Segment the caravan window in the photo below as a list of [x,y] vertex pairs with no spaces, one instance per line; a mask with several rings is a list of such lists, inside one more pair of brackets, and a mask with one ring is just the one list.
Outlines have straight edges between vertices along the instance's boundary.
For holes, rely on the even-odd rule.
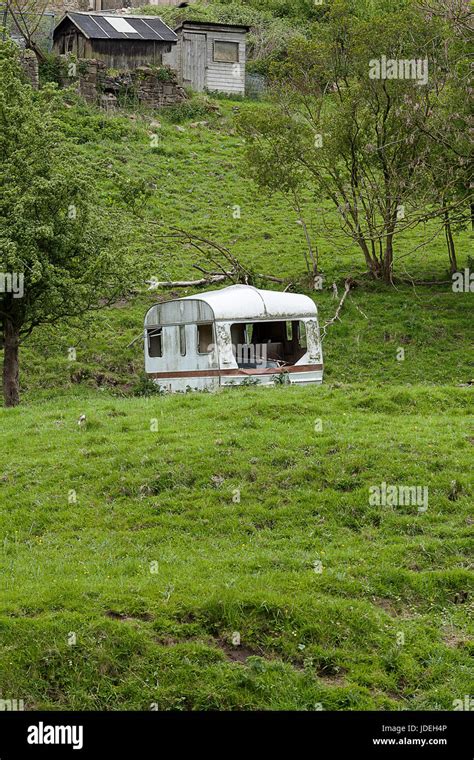
[[213,348],[213,326],[212,322],[207,323],[197,324],[197,335],[198,353],[203,354],[210,353]]
[[147,331],[148,351],[149,356],[153,358],[162,357],[162,327],[158,328],[152,328]]
[[238,366],[243,368],[265,366],[269,367],[291,365],[299,361],[306,351],[306,333],[303,322],[299,320],[286,320],[284,321],[257,321],[253,323],[234,323],[231,328],[231,335],[234,353]]

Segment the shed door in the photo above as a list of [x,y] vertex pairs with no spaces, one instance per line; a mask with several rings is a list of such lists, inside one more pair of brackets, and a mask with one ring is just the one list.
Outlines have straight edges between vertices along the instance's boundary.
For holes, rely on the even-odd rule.
[[207,50],[206,35],[199,33],[185,33],[183,37],[183,82],[199,92],[205,90],[205,83]]

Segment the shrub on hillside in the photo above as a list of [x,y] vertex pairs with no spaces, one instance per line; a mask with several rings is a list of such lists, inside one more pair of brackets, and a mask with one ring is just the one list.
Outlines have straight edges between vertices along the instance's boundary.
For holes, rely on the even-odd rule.
[[219,111],[219,107],[205,95],[196,95],[189,99],[172,106],[166,108],[163,113],[171,122],[177,124],[189,120],[207,119],[211,116],[215,116]]

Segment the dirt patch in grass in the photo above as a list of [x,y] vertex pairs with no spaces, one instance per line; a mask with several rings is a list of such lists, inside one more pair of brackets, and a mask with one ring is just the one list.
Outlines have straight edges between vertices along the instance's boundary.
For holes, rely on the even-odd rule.
[[392,599],[380,597],[371,597],[372,603],[383,610],[392,617],[398,619],[412,619],[416,616],[412,610],[408,609],[398,609]]
[[160,636],[155,638],[156,643],[161,646],[170,647],[178,645],[182,643],[188,643],[189,639],[181,641],[170,636]]
[[326,685],[331,686],[347,686],[347,682],[344,673],[332,674],[330,675],[317,672],[318,679]]
[[105,613],[107,617],[112,619],[126,621],[137,621],[148,622],[152,621],[153,617],[150,613],[138,613],[131,615],[126,614],[111,610],[109,610]]
[[176,646],[181,644],[198,643],[208,646],[213,649],[219,648],[225,655],[227,660],[240,663],[245,664],[248,658],[252,656],[257,656],[264,657],[263,652],[243,645],[235,646],[222,638],[205,639],[201,638],[196,638],[179,640],[170,636],[162,636],[156,638],[156,643],[161,646],[170,647]]
[[252,649],[246,646],[242,645],[235,646],[220,637],[219,639],[215,639],[215,643],[224,653],[228,660],[245,664],[249,657],[254,656],[264,657],[267,659],[271,659],[264,654],[261,650]]
[[267,520],[264,520],[260,522],[257,522],[253,523],[254,528],[259,531],[262,530],[272,530],[275,526],[275,520],[271,519]]
[[461,631],[455,629],[449,626],[442,628],[442,640],[448,647],[453,648],[459,648],[465,646],[469,642],[469,638]]
[[372,602],[377,606],[381,608],[388,614],[394,617],[398,618],[400,615],[393,602],[393,601],[387,598],[376,597],[372,597]]
[[377,689],[371,689],[370,692],[375,698],[379,698],[384,696],[394,701],[399,702],[405,702],[404,698],[398,693],[391,690],[389,691],[385,691]]

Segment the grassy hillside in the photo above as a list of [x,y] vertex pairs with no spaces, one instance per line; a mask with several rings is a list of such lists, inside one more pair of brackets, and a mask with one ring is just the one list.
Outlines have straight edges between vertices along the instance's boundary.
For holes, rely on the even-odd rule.
[[[0,692],[5,696],[24,699],[29,709],[148,709],[153,702],[163,709],[404,709],[452,708],[452,700],[470,692],[472,644],[468,643],[468,620],[472,612],[469,544],[471,487],[468,476],[474,442],[468,419],[470,391],[441,386],[433,389],[347,387],[234,389],[216,396],[205,394],[119,401],[93,394],[2,411],[2,592]],[[429,511],[420,514],[415,507],[369,507],[368,488],[383,481],[429,487]],[[231,644],[235,632],[240,633],[240,647]],[[152,419],[158,419],[158,432],[149,431]],[[77,426],[79,414],[86,414],[85,426]]]
[[[245,103],[201,97],[157,117],[128,114],[109,116],[80,105],[69,108],[63,128],[100,181],[114,227],[123,234],[142,272],[141,282],[155,277],[161,280],[201,277],[193,265],[200,261],[198,252],[166,236],[173,226],[224,244],[255,273],[271,274],[291,280],[295,289],[305,290],[305,238],[300,224],[283,197],[260,194],[245,175],[242,141],[235,132],[234,115]],[[322,323],[333,316],[337,303],[333,296],[332,283],[337,281],[341,290],[346,275],[357,277],[359,284],[347,302],[342,322],[331,327],[325,344],[327,380],[334,382],[367,382],[424,383],[466,382],[474,376],[470,346],[472,336],[470,312],[471,294],[453,293],[447,272],[447,255],[442,232],[432,225],[421,226],[396,242],[396,274],[407,279],[394,288],[375,285],[362,276],[365,268],[360,252],[352,245],[342,245],[340,237],[324,237],[318,210],[308,201],[304,216],[320,252],[320,265],[325,278],[323,290],[313,294],[318,304]],[[22,384],[28,398],[45,389],[62,389],[84,384],[130,394],[144,363],[140,341],[126,348],[141,332],[145,311],[157,298],[170,297],[169,292],[160,294],[133,285],[129,299],[74,327],[63,325],[38,329],[23,350]],[[471,234],[465,231],[455,236],[460,266],[467,266]],[[410,284],[410,278],[442,283],[428,287]],[[405,348],[405,362],[396,361],[398,347]],[[68,348],[76,348],[77,362],[69,362]],[[125,204],[130,198],[138,198],[135,208]],[[239,206],[240,217],[235,219],[234,210]],[[148,198],[142,204],[139,192]],[[192,291],[175,292],[179,297]],[[158,135],[158,147],[151,139]]]
[[[323,322],[333,316],[337,303],[330,287],[352,273],[359,282],[325,340],[325,384],[321,387],[236,388],[214,395],[133,397],[144,362],[140,343],[126,347],[141,332],[144,314],[151,302],[171,295],[132,285],[129,298],[79,324],[39,328],[22,351],[23,406],[0,412],[0,482],[3,592],[1,606],[0,691],[3,698],[24,698],[27,709],[149,709],[151,704],[170,709],[451,709],[453,700],[468,695],[472,676],[470,545],[472,486],[472,389],[464,386],[472,377],[472,294],[453,294],[449,282],[425,287],[407,283],[388,288],[367,282],[359,252],[322,238],[317,215],[308,219],[320,248],[325,287],[314,295]],[[222,242],[255,271],[287,277],[304,290],[304,233],[282,198],[261,196],[245,175],[233,115],[245,103],[201,98],[160,116],[104,115],[82,106],[71,106],[63,126],[100,179],[104,199],[146,279],[192,276],[196,253],[160,234],[173,225]],[[427,226],[397,244],[396,272],[429,281],[446,280],[447,258],[441,234],[411,253],[434,233]],[[429,509],[420,514],[415,507],[372,507],[368,489],[382,482],[429,487]],[[457,235],[460,264],[468,263],[468,232]],[[68,361],[68,348],[76,347],[77,361]],[[124,203],[129,196],[139,199],[134,209]],[[405,348],[405,361],[396,360],[399,347]],[[149,140],[158,133],[158,148]]]

